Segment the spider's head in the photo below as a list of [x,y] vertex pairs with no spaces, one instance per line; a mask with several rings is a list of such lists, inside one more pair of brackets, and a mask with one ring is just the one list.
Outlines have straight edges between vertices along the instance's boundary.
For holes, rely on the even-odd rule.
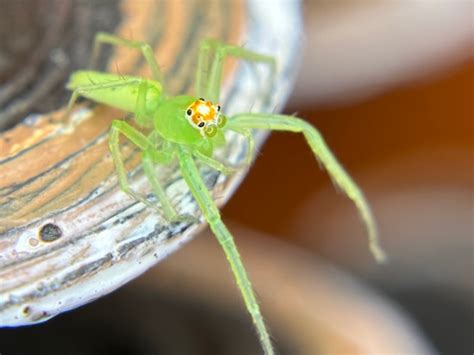
[[186,118],[188,119],[192,126],[200,130],[201,134],[205,137],[211,138],[215,136],[220,128],[224,127],[226,123],[226,117],[221,112],[221,106],[205,100],[204,98],[199,98],[186,108]]

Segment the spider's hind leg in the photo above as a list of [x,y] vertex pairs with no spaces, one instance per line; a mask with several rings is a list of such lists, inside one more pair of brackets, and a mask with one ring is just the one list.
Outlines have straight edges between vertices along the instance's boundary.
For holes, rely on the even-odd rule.
[[[272,86],[276,73],[276,60],[272,57],[254,52],[239,46],[227,44],[221,42],[213,39],[206,39],[201,43],[198,61],[198,68],[196,73],[195,92],[197,96],[201,96],[213,102],[218,102],[220,95],[220,88],[224,66],[224,61],[228,56],[254,63],[263,63],[269,66],[271,71],[271,76],[268,83]],[[213,61],[210,63],[211,56],[213,56]]]
[[103,44],[109,44],[113,46],[122,46],[128,48],[139,50],[142,54],[150,68],[154,79],[155,80],[163,84],[163,76],[160,70],[157,62],[155,58],[154,53],[151,46],[146,42],[124,39],[114,35],[108,33],[102,32],[98,32],[95,37],[94,41],[94,45],[92,53],[89,64],[89,67],[92,68],[95,66],[98,59]]

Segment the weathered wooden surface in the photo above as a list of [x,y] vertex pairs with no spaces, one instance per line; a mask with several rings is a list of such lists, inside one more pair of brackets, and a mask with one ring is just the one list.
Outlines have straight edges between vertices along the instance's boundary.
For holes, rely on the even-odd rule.
[[[139,275],[188,240],[202,224],[167,224],[153,211],[136,202],[119,190],[106,140],[111,120],[125,115],[109,107],[78,105],[66,124],[62,109],[42,115],[30,115],[25,121],[0,135],[0,325],[11,326],[39,322],[104,295]],[[155,54],[164,72],[167,85],[171,93],[188,92],[192,86],[198,45],[201,39],[210,36],[232,43],[243,43],[249,48],[274,55],[278,59],[279,73],[270,102],[264,103],[262,85],[268,73],[262,68],[256,72],[230,61],[225,82],[222,103],[228,113],[278,109],[283,104],[291,86],[299,51],[300,20],[297,3],[281,1],[267,3],[256,1],[190,1],[180,2],[127,0],[121,3],[121,21],[115,32],[122,37],[147,40],[155,49]],[[167,192],[180,211],[199,216],[198,209],[175,167],[157,169],[158,176],[164,183]],[[107,70],[147,75],[148,71],[139,53],[121,48],[114,50]],[[220,205],[230,196],[245,172],[227,178],[210,170],[203,170],[203,177]],[[147,194],[151,191],[140,170],[133,169],[139,160],[139,153],[124,141],[122,147],[135,189]],[[221,154],[236,165],[244,159],[246,147],[241,138],[234,136]]]

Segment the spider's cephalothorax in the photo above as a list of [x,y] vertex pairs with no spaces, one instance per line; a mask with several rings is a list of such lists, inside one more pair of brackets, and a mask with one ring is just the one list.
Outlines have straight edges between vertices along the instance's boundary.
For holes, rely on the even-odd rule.
[[222,128],[226,122],[226,118],[221,112],[221,106],[208,101],[203,98],[200,98],[187,107],[186,112],[186,116],[192,125],[198,129],[199,129],[202,135],[208,137],[212,137],[216,135],[218,128]]

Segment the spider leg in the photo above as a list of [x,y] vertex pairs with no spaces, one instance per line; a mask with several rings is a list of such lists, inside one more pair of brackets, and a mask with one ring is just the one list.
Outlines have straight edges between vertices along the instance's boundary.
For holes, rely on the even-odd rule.
[[214,49],[213,43],[209,40],[206,39],[201,42],[199,51],[197,68],[196,72],[195,83],[195,95],[200,97],[205,96],[206,92],[206,83],[208,79],[209,73],[209,61],[211,53]]
[[92,54],[90,60],[89,67],[92,68],[95,66],[98,59],[103,44],[109,44],[113,46],[122,46],[128,48],[139,50],[142,54],[150,68],[152,72],[153,78],[157,81],[163,84],[164,83],[162,74],[157,63],[153,50],[149,44],[141,41],[130,40],[121,38],[111,34],[103,32],[98,32],[95,37],[93,49]]
[[[242,59],[251,62],[261,62],[270,66],[271,74],[270,83],[273,83],[276,72],[276,61],[273,57],[259,54],[236,45],[229,45],[213,39],[205,39],[201,44],[198,60],[198,69],[196,75],[196,92],[197,96],[202,96],[213,102],[218,102],[220,94],[220,88],[224,66],[224,61],[226,57],[230,56],[238,59]],[[214,57],[212,64],[208,62],[213,51]]]
[[[177,220],[178,215],[171,203],[155,174],[154,167],[154,161],[170,161],[172,157],[164,157],[168,154],[165,152],[157,151],[149,149],[150,150],[145,150],[142,159],[142,166],[147,177],[152,187],[154,193],[157,197],[161,205],[165,219],[170,222]],[[157,158],[155,153],[159,153],[159,157]]]
[[137,123],[143,126],[148,126],[152,125],[152,116],[147,109],[146,100],[149,87],[147,80],[142,80],[139,85],[136,102],[135,116],[134,116]]
[[152,143],[148,139],[147,137],[126,122],[121,120],[113,120],[109,136],[109,146],[117,174],[120,187],[123,191],[131,196],[135,199],[156,210],[161,214],[167,207],[160,209],[157,205],[150,202],[144,197],[132,190],[128,181],[126,170],[120,150],[119,139],[119,135],[122,134],[126,137],[143,151],[147,152],[153,149]]
[[369,205],[364,195],[357,185],[344,169],[333,154],[318,131],[308,123],[298,118],[292,116],[272,114],[255,114],[240,114],[229,118],[227,125],[228,129],[241,128],[245,128],[264,129],[282,131],[299,132],[303,134],[316,157],[324,166],[333,180],[355,204],[367,227],[369,240],[369,247],[376,260],[381,263],[386,261],[387,257],[379,241],[375,222]]
[[249,129],[232,127],[234,128],[230,129],[240,134],[245,137],[245,138],[247,142],[247,150],[245,160],[245,164],[248,168],[252,163],[255,149],[255,142],[252,133]]
[[220,172],[225,175],[229,175],[233,173],[237,170],[236,168],[227,166],[223,163],[196,150],[197,151],[193,151],[193,155],[200,161],[206,165]]
[[261,343],[266,355],[273,355],[274,351],[254,293],[253,288],[248,277],[235,244],[232,236],[222,221],[218,210],[208,190],[199,173],[191,153],[181,146],[177,146],[176,150],[183,178],[184,178],[210,227],[217,239],[223,249],[229,263],[235,279],[243,297],[246,307],[252,318],[257,330]]

